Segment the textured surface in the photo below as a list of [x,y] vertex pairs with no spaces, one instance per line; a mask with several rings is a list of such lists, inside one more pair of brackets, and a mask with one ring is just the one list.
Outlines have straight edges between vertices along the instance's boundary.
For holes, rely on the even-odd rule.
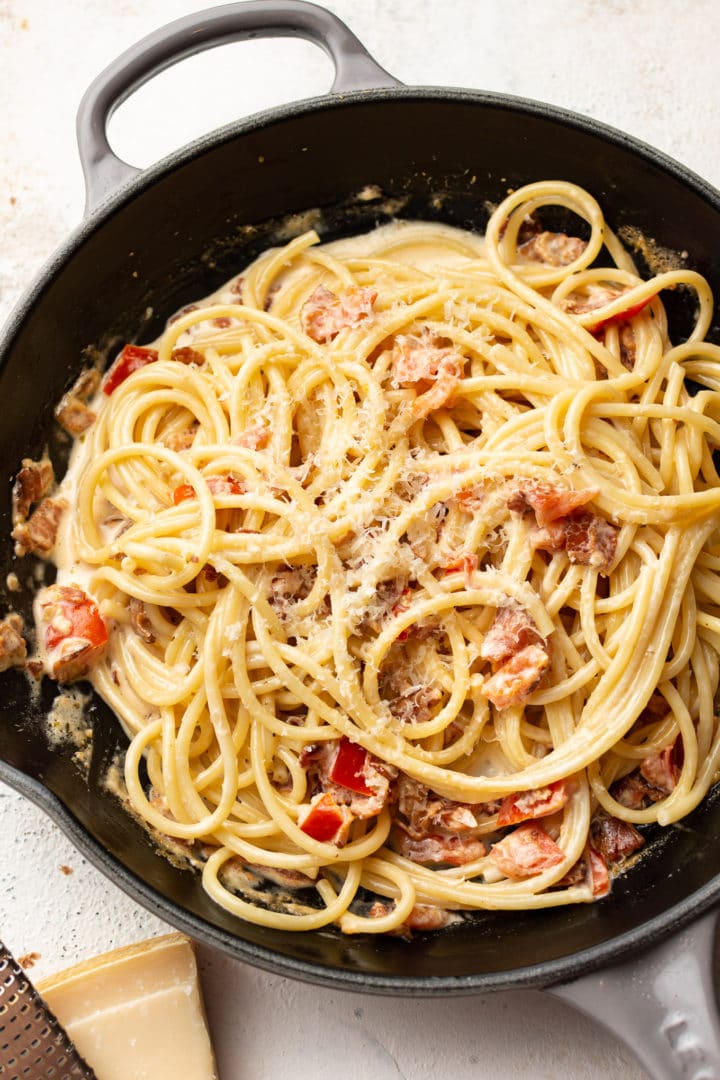
[[[720,119],[716,56],[720,9],[712,0],[650,0],[642,6],[617,0],[578,0],[571,6],[556,0],[443,0],[335,0],[327,5],[344,18],[383,65],[406,83],[464,85],[534,97],[582,112],[624,129],[671,154],[715,184],[720,184],[720,145],[715,137]],[[224,1079],[273,1076],[274,1080],[324,1080],[341,1072],[347,1077],[420,1080],[431,1077],[595,1080],[601,1077],[643,1077],[627,1051],[563,1005],[533,992],[434,1002],[392,1001],[311,989],[217,958],[208,960],[206,975]],[[0,316],[4,317],[41,264],[82,215],[83,194],[73,135],[74,113],[83,90],[99,70],[138,37],[200,5],[182,0],[123,0],[103,6],[86,0],[0,0]],[[40,953],[31,975],[45,975],[93,954],[165,930],[165,925],[132,902],[86,864],[45,816],[6,788],[0,788],[0,922],[4,939],[17,956]],[[159,78],[119,110],[110,127],[117,151],[141,166],[210,128],[266,106],[320,92],[331,83],[331,66],[323,54],[306,42],[266,41],[231,46],[190,60]]]

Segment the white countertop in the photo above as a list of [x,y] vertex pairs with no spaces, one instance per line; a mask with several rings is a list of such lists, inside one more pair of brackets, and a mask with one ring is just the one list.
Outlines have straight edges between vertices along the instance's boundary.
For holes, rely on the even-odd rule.
[[[720,7],[715,0],[429,0],[328,0],[327,5],[347,22],[381,64],[407,84],[450,84],[512,93],[562,105],[620,127],[671,154],[720,187],[720,86],[717,78]],[[223,1050],[220,1063],[223,1080],[336,1080],[395,1080],[511,1078],[516,1080],[638,1078],[645,1076],[626,1049],[565,1006],[534,991],[435,1001],[392,1000],[311,988],[220,960],[227,983],[225,1011],[212,1013]],[[74,145],[74,113],[81,94],[97,72],[135,40],[168,21],[202,6],[199,0],[0,0],[0,317],[4,317],[50,253],[80,219],[83,203],[82,179]],[[41,977],[102,951],[167,930],[165,924],[138,906],[87,864],[43,813],[0,784],[0,934],[14,954],[40,953],[30,975]],[[322,92],[331,82],[331,63],[309,43],[279,40],[235,45],[195,58],[157,79],[122,108],[110,127],[117,151],[142,166],[207,130],[264,107]],[[217,987],[218,970],[205,972]]]

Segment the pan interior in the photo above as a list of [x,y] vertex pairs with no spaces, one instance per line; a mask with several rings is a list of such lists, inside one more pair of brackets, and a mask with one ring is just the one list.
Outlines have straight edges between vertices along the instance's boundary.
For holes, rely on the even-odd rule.
[[[599,200],[611,225],[687,256],[687,264],[705,275],[720,296],[720,205],[716,196],[625,140],[539,108],[461,92],[402,92],[356,95],[345,100],[286,109],[261,123],[251,121],[198,144],[148,175],[132,192],[80,231],[11,326],[2,354],[0,398],[7,403],[2,427],[0,536],[10,536],[10,486],[22,456],[39,456],[48,444],[60,475],[70,447],[53,422],[52,407],[96,350],[106,356],[126,340],[152,340],[172,312],[213,290],[265,248],[314,226],[326,240],[362,231],[393,217],[435,219],[481,232],[492,208],[514,186],[540,179],[567,179],[584,186]],[[103,868],[166,918],[236,955],[320,979],[348,975],[382,989],[400,980],[418,987],[465,979],[473,986],[525,983],[552,964],[559,973],[579,950],[602,949],[626,934],[641,944],[644,925],[685,901],[713,880],[719,862],[720,806],[713,795],[684,823],[654,836],[639,863],[615,884],[610,898],[593,905],[531,913],[485,913],[439,935],[417,935],[414,940],[345,938],[333,931],[293,934],[243,924],[208,900],[195,873],[169,862],[104,784],[107,768],[120,757],[125,739],[104,702],[91,698],[85,714],[94,732],[88,769],[78,763],[75,744],[49,740],[45,718],[56,690],[46,679],[35,694],[23,674],[5,674],[0,712],[0,774],[42,802],[45,790],[56,796],[63,825]],[[32,595],[41,566],[13,558],[10,542],[0,545],[0,587],[3,609],[20,610],[29,624]],[[668,305],[676,342],[692,324],[691,298],[679,294]],[[11,570],[20,578],[21,592],[8,592],[5,581]]]

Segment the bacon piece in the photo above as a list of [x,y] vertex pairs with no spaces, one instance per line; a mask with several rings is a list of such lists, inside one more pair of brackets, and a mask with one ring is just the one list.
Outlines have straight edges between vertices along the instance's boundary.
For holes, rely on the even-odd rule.
[[458,915],[443,908],[430,905],[418,904],[413,907],[403,925],[410,931],[427,932],[443,929],[454,922],[458,921]]
[[128,344],[122,350],[106,373],[102,386],[103,392],[108,396],[133,373],[140,368],[158,360],[158,351],[154,349]]
[[399,814],[403,816],[404,822],[397,822],[410,837],[417,840],[424,838],[430,833],[469,833],[477,830],[479,824],[476,815],[476,810],[482,812],[484,808],[483,804],[478,804],[474,810],[472,805],[456,802],[434,792],[424,785],[405,774],[401,773],[398,779],[397,790],[397,809]]
[[[209,476],[206,481],[211,494],[219,496],[237,495],[243,494],[246,490],[244,483],[231,475],[224,476]],[[189,484],[181,484],[173,490],[173,501],[176,506],[184,501],[196,498],[195,488]]]
[[[608,285],[601,286],[590,286],[585,295],[567,297],[563,303],[564,310],[570,314],[583,315],[604,308],[624,294],[630,291],[632,286]],[[631,319],[642,311],[651,301],[655,297],[651,296],[646,299],[627,306],[616,314],[599,320],[590,326],[586,327],[590,332],[596,334],[609,325],[626,321]]]
[[16,476],[12,491],[12,513],[13,523],[25,521],[29,513],[31,506],[43,498],[49,491],[54,481],[54,477],[52,463],[46,456],[38,462],[28,458],[22,460],[21,468]]
[[620,355],[621,362],[625,368],[631,371],[634,369],[636,354],[636,341],[634,331],[630,323],[623,323],[620,329],[619,335]]
[[155,642],[155,635],[153,629],[152,623],[147,613],[144,603],[135,597],[131,597],[129,601],[128,607],[131,625],[136,634],[147,644],[151,644]]
[[540,825],[528,822],[520,825],[491,847],[489,857],[503,874],[511,878],[526,878],[558,865],[565,857],[563,850],[558,846]]
[[354,819],[353,815],[347,806],[337,804],[330,793],[319,793],[312,798],[310,804],[301,806],[298,813],[298,825],[302,831],[317,841],[343,846],[347,839],[351,825]]
[[166,328],[173,324],[187,314],[193,311],[198,310],[199,306],[197,303],[190,303],[182,307],[167,319]]
[[581,257],[587,246],[587,242],[579,238],[562,233],[544,231],[534,235],[528,240],[518,246],[518,253],[528,260],[556,267],[564,267]]
[[[388,671],[383,671],[380,680],[380,694],[387,703],[391,713],[403,724],[424,723],[433,716],[433,708],[441,700],[442,694],[437,687],[417,681],[408,668],[399,661]],[[410,628],[399,635],[398,640],[406,640],[410,635]]]
[[630,823],[604,813],[595,817],[591,824],[592,843],[594,848],[610,864],[617,863],[643,846],[645,837]]
[[538,684],[549,664],[548,654],[540,645],[529,645],[510,658],[483,684],[481,691],[493,704],[498,709],[504,709],[521,702]]
[[78,587],[53,585],[41,592],[39,602],[39,621],[44,630],[44,646],[47,653],[48,666],[53,678],[64,683],[83,677],[104,653],[108,638],[108,631],[94,600]]
[[52,550],[55,544],[61,518],[67,506],[65,499],[48,498],[43,500],[26,523],[20,521],[12,531],[11,535],[16,542],[15,551],[18,556],[22,556],[28,553],[47,554]]
[[23,667],[27,656],[26,642],[22,634],[22,619],[18,614],[12,613],[0,622],[0,672],[4,672],[11,667]]
[[610,793],[617,802],[630,809],[638,809],[647,805],[646,800],[657,801],[662,795],[655,791],[641,776],[637,769],[613,783],[610,789]]
[[462,572],[464,576],[466,584],[469,585],[472,579],[473,572],[478,568],[479,560],[477,554],[466,552],[462,552],[444,565],[443,570],[446,575],[458,572]]
[[372,314],[377,293],[374,289],[350,286],[338,296],[323,285],[319,285],[303,304],[300,315],[301,324],[305,333],[315,341],[322,344],[330,342],[346,327],[354,327]]
[[161,438],[162,443],[168,448],[177,452],[187,449],[193,445],[195,437],[199,425],[196,420],[190,427],[182,430],[169,432]]
[[618,529],[605,519],[593,514],[583,513],[570,516],[565,522],[565,549],[571,563],[591,566],[606,571],[614,559],[617,543]]
[[480,646],[480,657],[500,665],[507,659],[531,644],[542,644],[543,640],[532,618],[525,609],[516,604],[509,604],[498,609],[491,625]]
[[276,573],[271,580],[269,601],[278,611],[282,618],[286,616],[292,603],[306,598],[310,594],[316,578],[316,569],[312,566],[301,566],[281,570]]
[[385,764],[350,740],[344,737],[340,740],[334,740],[304,748],[300,755],[300,765],[307,770],[311,789],[331,794],[337,804],[347,806],[355,818],[365,819],[377,816],[390,797],[390,784],[397,774],[393,767]]
[[270,430],[267,424],[260,423],[247,429],[243,432],[232,439],[233,444],[253,450],[257,450],[264,449],[268,444],[270,437]]
[[598,493],[598,489],[565,489],[540,481],[526,481],[508,497],[507,504],[510,510],[522,512],[533,511],[539,528],[543,528],[564,517],[591,501]]
[[653,787],[664,795],[670,794],[675,788],[680,772],[675,759],[675,748],[673,744],[646,758],[641,763],[639,769],[642,776]]
[[468,835],[428,835],[416,841],[403,830],[397,830],[392,841],[398,853],[411,861],[423,864],[446,864],[452,866],[461,866],[481,858],[486,854],[485,846],[479,839]]
[[188,346],[174,348],[171,353],[171,360],[179,362],[188,365],[192,364],[196,366],[202,366],[205,362],[205,357],[200,351]]
[[91,410],[81,401],[70,394],[65,394],[53,412],[56,419],[63,429],[75,437],[85,432],[95,422],[96,413]]
[[601,897],[607,895],[610,890],[610,878],[607,865],[604,857],[591,846],[589,846],[587,852],[590,874],[590,878],[593,895],[597,897]]
[[374,598],[370,601],[357,626],[357,632],[362,635],[369,630],[379,634],[389,616],[407,608],[396,608],[404,593],[412,591],[407,588],[407,576],[398,576],[386,581],[382,581],[377,584]]
[[445,340],[432,333],[427,327],[421,333],[414,335],[398,335],[395,340],[391,365],[393,386],[415,386],[418,394],[412,406],[414,414],[421,419],[452,400],[462,377],[465,359],[457,350],[444,344]]
[[503,827],[515,824],[525,820],[543,817],[554,813],[566,805],[569,795],[568,784],[563,780],[559,780],[545,787],[512,794],[502,800],[497,822],[499,827]]
[[247,863],[247,869],[278,886],[289,889],[307,888],[314,885],[314,881],[302,872],[292,869]]

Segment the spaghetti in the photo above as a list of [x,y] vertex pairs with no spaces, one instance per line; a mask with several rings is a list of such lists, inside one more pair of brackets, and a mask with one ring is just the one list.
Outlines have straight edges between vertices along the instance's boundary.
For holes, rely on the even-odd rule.
[[[706,280],[682,267],[643,281],[591,195],[568,183],[547,181],[515,191],[492,214],[484,238],[431,223],[397,223],[361,237],[322,246],[312,231],[261,257],[217,294],[172,320],[153,349],[127,346],[106,377],[55,503],[66,504],[55,551],[59,582],[37,598],[37,617],[48,667],[61,681],[87,674],[131,737],[124,773],[130,802],[145,822],[202,862],[203,886],[218,904],[252,923],[299,930],[337,923],[344,932],[396,932],[445,926],[461,910],[534,908],[594,900],[644,839],[635,825],[675,823],[699,804],[719,771],[720,737],[714,705],[720,674],[720,483],[711,452],[720,442],[720,348],[706,342],[713,302]],[[699,299],[695,325],[686,343],[672,346],[659,293],[691,288]],[[547,207],[562,207],[586,222],[586,240],[541,228]],[[268,879],[286,891],[262,892]]]

